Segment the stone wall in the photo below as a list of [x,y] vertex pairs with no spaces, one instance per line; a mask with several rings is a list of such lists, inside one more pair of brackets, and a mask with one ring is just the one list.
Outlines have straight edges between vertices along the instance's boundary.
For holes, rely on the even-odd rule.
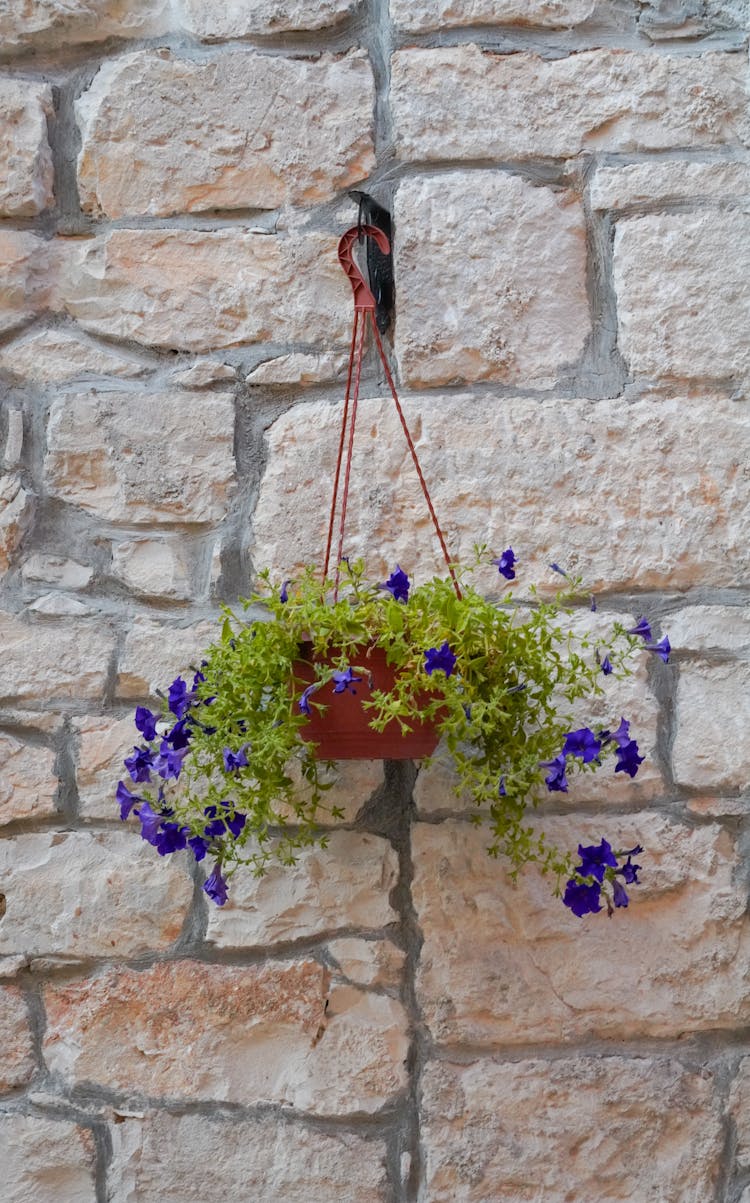
[[[750,1011],[747,806],[750,793],[748,559],[750,179],[746,0],[390,0],[157,0],[0,0],[0,887],[8,902],[0,927],[0,1162],[5,1203],[183,1203],[214,1198],[261,1203],[414,1203],[748,1203],[750,1196]],[[255,565],[286,571],[322,553],[352,300],[335,259],[336,238],[357,216],[346,190],[362,186],[394,214],[397,303],[390,353],[450,547],[464,555],[475,540],[517,550],[523,584],[549,582],[550,559],[583,573],[599,595],[599,620],[646,613],[677,650],[671,665],[612,691],[612,711],[629,715],[649,759],[633,784],[580,788],[545,810],[545,826],[564,846],[601,838],[645,845],[643,880],[627,913],[576,920],[531,872],[512,885],[453,795],[443,765],[343,764],[332,780],[345,815],[325,851],[307,852],[297,868],[239,884],[225,910],[208,912],[200,870],[162,860],[116,819],[112,790],[134,736],[130,714],[198,654],[220,602],[247,592]],[[349,551],[366,553],[375,578],[397,561],[417,576],[440,566],[376,363],[367,364]]]

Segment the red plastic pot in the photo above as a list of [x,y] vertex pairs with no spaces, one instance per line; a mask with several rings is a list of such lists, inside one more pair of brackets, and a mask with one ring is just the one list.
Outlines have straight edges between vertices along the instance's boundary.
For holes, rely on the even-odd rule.
[[[415,723],[410,731],[404,734],[399,723],[392,719],[382,732],[373,731],[368,724],[373,712],[364,709],[362,703],[370,699],[371,687],[386,692],[393,688],[398,670],[386,663],[386,653],[381,649],[364,647],[350,658],[353,666],[368,670],[362,681],[355,684],[356,696],[348,690],[338,694],[334,693],[334,684],[331,680],[316,690],[309,700],[326,705],[324,714],[312,708],[311,716],[300,732],[302,739],[316,744],[319,758],[335,760],[352,759],[420,759],[433,753],[440,738],[433,723]],[[313,662],[312,644],[302,644],[301,658],[295,662],[294,673],[301,686],[300,691],[315,681],[321,661]],[[425,704],[431,695],[425,693]]]

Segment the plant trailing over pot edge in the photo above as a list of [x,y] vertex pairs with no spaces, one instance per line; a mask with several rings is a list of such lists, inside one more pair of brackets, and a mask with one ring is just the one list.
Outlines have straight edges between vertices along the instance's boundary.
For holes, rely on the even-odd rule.
[[[139,705],[134,719],[142,740],[124,762],[131,782],[116,787],[122,820],[137,815],[142,836],[163,856],[187,847],[198,862],[211,857],[214,866],[203,889],[220,906],[227,900],[227,879],[243,864],[259,876],[272,861],[292,864],[301,849],[327,838],[319,824],[342,817],[327,801],[321,765],[327,762],[314,741],[328,725],[334,736],[353,719],[365,735],[405,739],[400,754],[414,755],[409,739],[440,738],[456,769],[456,791],[473,801],[475,822],[487,821],[492,832],[489,854],[508,858],[514,875],[529,861],[554,878],[554,891],[577,916],[629,905],[625,885],[637,883],[639,846],[615,851],[607,840],[577,850],[580,861],[552,846],[528,822],[527,810],[548,793],[567,792],[569,778],[609,766],[634,778],[643,760],[627,720],[613,713],[609,728],[576,725],[573,706],[602,693],[603,676],[628,677],[633,656],[645,648],[668,661],[669,639],[655,643],[646,618],[630,629],[615,621],[607,639],[575,632],[581,585],[552,564],[567,582],[551,602],[532,591],[530,604],[516,604],[509,590],[499,603],[486,600],[470,581],[487,586],[494,565],[505,580],[514,580],[516,559],[511,547],[493,560],[485,547],[476,547],[473,565],[414,587],[399,565],[381,585],[365,582],[363,561],[340,564],[341,581],[322,580],[311,566],[297,580],[273,583],[268,572],[260,573],[261,590],[241,603],[241,615],[225,609],[218,639],[207,651],[190,684],[180,676],[172,683],[159,715]],[[384,688],[379,675],[383,665],[390,675]]]

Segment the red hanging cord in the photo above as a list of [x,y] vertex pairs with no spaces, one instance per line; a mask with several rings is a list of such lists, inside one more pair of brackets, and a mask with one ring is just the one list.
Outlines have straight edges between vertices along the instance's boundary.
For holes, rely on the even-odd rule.
[[[346,232],[339,242],[338,256],[344,271],[352,285],[354,296],[354,319],[344,408],[335,473],[323,577],[328,577],[342,464],[348,426],[348,441],[339,526],[338,550],[334,590],[334,600],[338,594],[340,567],[343,556],[345,523],[350,481],[353,447],[367,323],[365,314],[369,315],[376,345],[422,490],[457,597],[461,600],[462,594],[424,477],[413,440],[404,415],[375,320],[376,301],[353,259],[353,245],[362,235],[374,238],[384,255],[390,252],[389,240],[383,231],[371,225],[361,225]],[[352,376],[355,385],[352,392]]]

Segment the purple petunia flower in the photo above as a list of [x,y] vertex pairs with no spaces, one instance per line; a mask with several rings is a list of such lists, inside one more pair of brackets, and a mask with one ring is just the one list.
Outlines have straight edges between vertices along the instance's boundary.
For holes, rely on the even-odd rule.
[[226,828],[223,819],[217,817],[217,807],[212,805],[204,808],[204,815],[210,820],[204,828],[203,835],[209,839],[215,838],[225,834]]
[[190,740],[191,732],[188,720],[185,717],[176,723],[164,737],[164,741],[170,745],[175,752],[188,747]]
[[301,712],[307,716],[311,716],[311,711],[309,703],[309,698],[319,687],[319,683],[314,683],[306,688],[303,692],[298,702],[298,707]]
[[613,891],[614,907],[628,907],[629,903],[629,897],[623,885],[615,879],[613,883]]
[[151,769],[154,764],[154,757],[150,749],[134,746],[134,754],[124,760],[124,766],[128,771],[133,783],[148,783],[151,778]]
[[499,781],[498,790],[498,796],[503,797],[507,796],[507,791],[505,783],[505,777],[501,776]]
[[665,636],[658,644],[647,643],[646,650],[651,651],[659,655],[665,664],[669,662],[669,655],[671,651],[671,646],[668,637]]
[[545,780],[547,787],[550,792],[568,792],[568,784],[565,773],[566,767],[566,758],[563,752],[556,757],[548,762],[540,762],[540,767],[547,768],[551,770]]
[[247,767],[249,762],[247,758],[246,751],[249,745],[246,744],[241,747],[237,753],[233,753],[229,747],[225,747],[222,752],[225,773],[234,773],[243,767]]
[[603,743],[609,742],[613,742],[617,743],[619,747],[624,747],[630,740],[629,729],[631,724],[622,716],[619,727],[614,732],[602,731],[599,737]]
[[613,671],[613,667],[607,655],[600,661],[600,666],[601,670],[604,675],[610,675]]
[[581,918],[590,913],[596,913],[602,910],[600,899],[600,886],[596,883],[589,885],[578,882],[574,879],[568,879],[563,897],[563,902],[577,917]]
[[410,582],[407,574],[397,564],[395,569],[386,581],[379,586],[379,588],[390,592],[395,600],[405,602],[407,601],[410,588]]
[[629,629],[626,633],[635,636],[641,636],[647,644],[652,641],[652,633],[650,625],[647,619],[642,615],[634,628]]
[[590,608],[591,612],[596,612],[598,607],[597,606],[596,597],[592,593],[590,596]]
[[448,643],[444,642],[440,648],[430,648],[424,653],[425,659],[425,670],[428,675],[432,675],[436,671],[443,671],[446,677],[450,677],[454,671],[457,662],[457,658],[451,650]]
[[289,579],[285,579],[282,584],[279,595],[279,600],[282,604],[286,604],[288,601],[288,587],[291,582]]
[[168,696],[168,702],[169,708],[177,719],[181,719],[189,709],[194,699],[193,693],[189,691],[186,683],[180,675],[170,685]]
[[627,884],[638,884],[637,872],[641,871],[641,866],[632,863],[631,858],[632,853],[627,856],[625,864],[616,871],[622,875]]
[[189,828],[173,822],[163,823],[161,830],[157,832],[155,838],[151,841],[161,856],[169,855],[186,847]]
[[127,788],[124,782],[120,781],[118,784],[115,797],[120,806],[120,817],[122,821],[126,821],[130,814],[134,805],[144,800],[137,795],[131,793]]
[[499,558],[495,558],[491,562],[497,566],[499,574],[509,580],[515,579],[516,575],[514,568],[516,561],[515,555],[511,547],[508,547]]
[[617,763],[615,768],[615,772],[625,772],[633,779],[637,773],[639,766],[646,758],[638,755],[638,746],[636,740],[632,740],[624,744],[621,744],[617,749],[616,753]]
[[553,562],[549,566],[552,571],[562,576],[566,579],[569,579],[568,575],[557,563]]
[[151,710],[145,707],[137,706],[135,713],[134,721],[137,729],[142,735],[145,741],[150,742],[156,738],[156,717]]
[[347,667],[347,669],[343,670],[334,671],[331,678],[334,683],[334,693],[339,694],[347,691],[356,696],[357,691],[353,688],[353,684],[363,681],[363,678],[355,675],[351,667]]
[[149,843],[155,845],[159,831],[164,821],[164,816],[154,812],[150,804],[146,801],[140,806],[138,818],[141,824],[141,837]]
[[601,742],[589,728],[585,727],[566,734],[562,750],[563,755],[571,755],[582,758],[584,764],[596,761],[601,750]]
[[204,884],[203,888],[206,893],[218,906],[222,906],[226,903],[228,896],[227,884],[221,873],[221,862],[217,861],[211,874]]
[[[236,811],[232,817],[230,814],[225,814],[224,819],[227,828],[235,838],[239,837],[247,822],[246,815]],[[225,802],[221,804],[228,812],[230,809],[230,804]]]
[[160,746],[160,752],[154,763],[154,767],[160,777],[166,780],[179,778],[187,748],[173,749],[165,739]]
[[603,838],[599,845],[584,846],[579,844],[578,849],[578,854],[581,859],[581,864],[575,868],[582,877],[594,876],[600,884],[604,877],[606,867],[617,868],[617,860],[608,841]]
[[205,858],[210,845],[210,841],[201,836],[195,836],[188,839],[187,843],[193,853],[194,859],[198,862]]

